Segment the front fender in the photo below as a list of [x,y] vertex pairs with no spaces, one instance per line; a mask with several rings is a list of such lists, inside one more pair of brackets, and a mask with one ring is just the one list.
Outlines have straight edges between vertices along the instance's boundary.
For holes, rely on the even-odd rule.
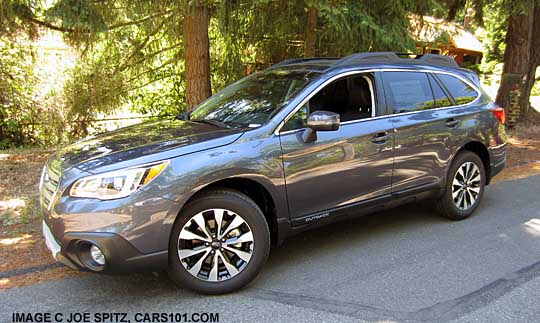
[[240,178],[252,180],[263,186],[269,193],[275,204],[278,217],[289,219],[283,169],[281,157],[281,148],[278,137],[270,136],[259,140],[240,141],[223,147],[219,147],[188,155],[182,156],[172,159],[168,167],[151,183],[145,189],[148,193],[168,199],[175,202],[172,209],[168,213],[163,222],[163,234],[170,235],[175,219],[185,204],[198,192],[208,186],[219,181],[232,178]]

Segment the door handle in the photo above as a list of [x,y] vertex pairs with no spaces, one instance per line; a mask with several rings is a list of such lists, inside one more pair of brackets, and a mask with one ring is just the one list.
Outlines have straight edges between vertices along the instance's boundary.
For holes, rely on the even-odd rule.
[[374,135],[373,135],[371,139],[372,143],[378,144],[385,143],[386,141],[390,136],[391,135],[387,132],[386,131],[382,132],[379,132]]
[[456,126],[459,122],[459,121],[453,118],[449,118],[451,119],[446,120],[445,125],[448,127],[452,128]]

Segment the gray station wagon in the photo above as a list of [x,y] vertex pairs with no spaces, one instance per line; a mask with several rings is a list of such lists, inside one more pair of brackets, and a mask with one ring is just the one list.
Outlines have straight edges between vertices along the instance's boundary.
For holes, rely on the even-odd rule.
[[459,68],[451,58],[428,54],[409,59],[390,53],[359,53],[340,59],[319,58],[287,60],[238,81],[209,98],[193,110],[174,119],[140,124],[75,142],[52,155],[44,168],[40,182],[40,198],[44,215],[43,230],[47,245],[55,258],[73,269],[104,273],[115,273],[167,269],[175,282],[199,292],[213,294],[231,292],[249,283],[266,263],[271,244],[279,244],[289,235],[329,223],[423,199],[430,199],[442,215],[453,220],[463,220],[475,211],[490,180],[504,168],[506,139],[504,127],[505,111],[492,102],[480,87],[478,77],[471,71]]

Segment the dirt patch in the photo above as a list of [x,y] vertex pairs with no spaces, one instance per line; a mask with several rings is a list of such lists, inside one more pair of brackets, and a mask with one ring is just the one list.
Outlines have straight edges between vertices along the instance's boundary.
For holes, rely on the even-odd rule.
[[[2,228],[3,231],[14,231],[0,237],[0,258],[4,260],[0,265],[0,273],[12,273],[18,270],[55,264],[56,262],[47,248],[41,233],[41,219],[34,219],[30,223],[23,225],[14,225]],[[16,273],[7,277],[0,278],[0,290],[32,284],[50,279],[59,279],[82,274],[67,267],[61,266],[62,267],[34,271],[20,275]]]
[[506,168],[505,170],[495,177],[493,179],[492,183],[496,183],[502,181],[518,179],[529,177],[533,175],[540,175],[540,162],[534,162],[526,164]]
[[27,274],[13,276],[5,278],[0,278],[0,291],[5,290],[16,287],[20,287],[34,284],[46,281],[69,278],[79,276],[86,273],[77,272],[65,267],[60,267],[38,272],[27,273]]
[[[41,232],[41,214],[38,197],[38,184],[42,168],[52,150],[36,149],[29,149],[0,151],[0,256],[3,260],[0,264],[0,273],[8,273],[21,269],[54,264],[55,261],[46,247]],[[57,279],[81,274],[65,267],[0,278],[0,290],[31,284],[50,279]]]
[[[0,151],[0,223],[2,226],[2,236],[7,235],[17,235],[19,231],[24,232],[31,230],[34,223],[34,218],[39,218],[38,187],[38,183],[42,168],[50,152],[46,150],[32,149],[18,150]],[[9,226],[9,231],[4,230]]]
[[540,113],[533,111],[523,117],[523,121],[519,123],[515,129],[508,130],[508,139],[507,162],[506,169],[500,174],[494,178],[494,182],[505,180],[522,178],[537,174],[540,174]]

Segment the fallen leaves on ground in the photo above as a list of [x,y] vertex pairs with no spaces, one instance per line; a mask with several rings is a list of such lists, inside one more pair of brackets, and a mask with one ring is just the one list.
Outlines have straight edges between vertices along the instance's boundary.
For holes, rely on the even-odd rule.
[[[52,264],[56,262],[45,245],[41,230],[41,214],[38,197],[38,183],[42,168],[51,151],[42,149],[31,148],[8,151],[0,151],[0,259],[4,260],[0,264],[0,272],[10,272],[14,270]],[[82,274],[65,267],[59,267],[0,279],[0,290],[32,284],[51,279],[59,279]]]

